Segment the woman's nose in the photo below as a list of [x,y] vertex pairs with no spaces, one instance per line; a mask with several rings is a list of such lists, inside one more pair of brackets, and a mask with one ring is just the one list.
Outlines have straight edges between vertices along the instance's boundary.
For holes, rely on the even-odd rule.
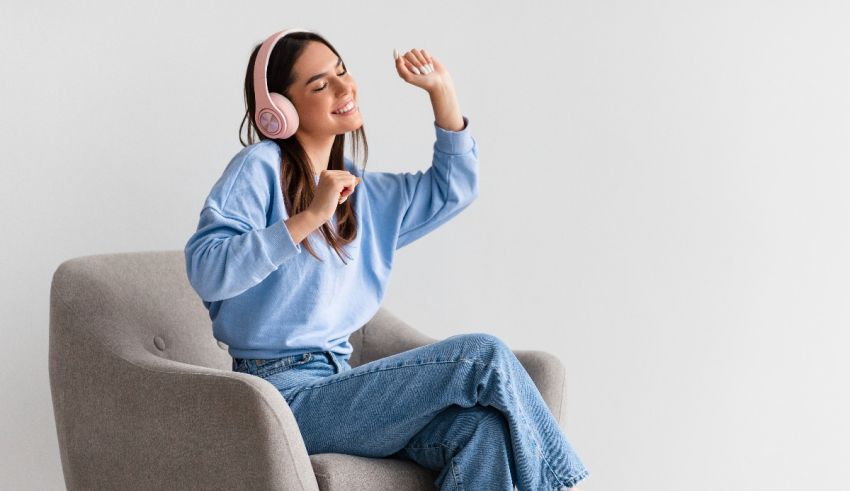
[[338,93],[340,96],[353,94],[355,85],[353,82],[347,81],[341,81],[338,87]]

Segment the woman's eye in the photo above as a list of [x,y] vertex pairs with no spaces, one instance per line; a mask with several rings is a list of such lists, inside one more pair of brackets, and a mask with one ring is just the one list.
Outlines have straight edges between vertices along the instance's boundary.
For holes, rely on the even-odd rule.
[[[318,92],[322,90],[327,87],[327,83],[326,83],[319,88],[314,90],[314,92]],[[338,76],[343,76],[347,73],[347,69],[342,72],[343,73],[338,74]]]

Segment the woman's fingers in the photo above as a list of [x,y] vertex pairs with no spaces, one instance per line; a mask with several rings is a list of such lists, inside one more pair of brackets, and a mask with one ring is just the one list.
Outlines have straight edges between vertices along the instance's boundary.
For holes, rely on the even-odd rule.
[[434,67],[426,53],[421,50],[415,48],[398,57],[403,61],[402,65],[411,73],[419,75],[426,75],[434,71]]
[[423,70],[419,70],[418,61],[414,55],[410,51],[403,56],[406,63],[406,67],[412,72],[417,75],[424,74]]
[[420,73],[417,68],[410,63],[410,58],[406,55],[408,54],[400,55],[396,49],[395,54],[397,55],[396,62],[396,67],[399,74],[404,80],[409,81],[414,74],[418,74]]
[[349,194],[354,191],[354,187],[360,182],[356,180],[352,183],[344,186],[340,192],[341,195]]
[[356,185],[360,183],[362,179],[346,170],[325,170],[320,173],[320,184],[328,181],[337,185],[341,185],[341,190],[349,189],[353,189]]
[[414,57],[418,64],[417,66],[420,70],[421,73],[426,74],[432,71],[430,66],[428,66],[429,62],[423,53],[423,50],[417,49],[415,48],[410,51],[413,53]]
[[348,196],[354,192],[354,189],[361,179],[355,176],[354,183],[349,186],[344,187],[340,193],[340,197],[339,204],[341,204],[347,200]]
[[402,79],[407,80],[410,74],[410,72],[406,64],[405,58],[400,55],[395,48],[394,52],[396,68],[399,75]]
[[434,72],[435,68],[432,57],[430,55],[425,49],[422,49],[421,52],[425,60],[427,66],[430,70]]

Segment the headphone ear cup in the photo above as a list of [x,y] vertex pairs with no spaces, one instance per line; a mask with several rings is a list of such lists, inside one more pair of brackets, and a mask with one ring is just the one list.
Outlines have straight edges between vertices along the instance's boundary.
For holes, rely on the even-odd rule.
[[299,125],[299,119],[298,114],[294,106],[290,100],[284,96],[278,93],[271,92],[269,95],[275,107],[278,111],[283,120],[284,132],[277,138],[284,139],[291,137],[296,131]]

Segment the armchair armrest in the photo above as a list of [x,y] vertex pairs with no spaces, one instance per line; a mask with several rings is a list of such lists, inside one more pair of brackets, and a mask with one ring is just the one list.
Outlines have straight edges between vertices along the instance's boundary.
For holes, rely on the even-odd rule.
[[383,307],[356,333],[359,338],[354,340],[358,347],[354,350],[350,364],[356,366],[412,349],[439,341],[438,339],[430,337],[411,327],[384,307]]
[[548,407],[561,427],[565,431],[566,405],[566,371],[562,362],[554,355],[546,351],[534,350],[513,350],[515,355],[531,377],[541,394]]
[[297,423],[286,402],[272,384],[251,375],[191,365],[159,357],[142,349],[126,349],[120,356],[108,349],[98,350],[97,357],[90,358],[83,376],[88,380],[75,382],[69,380],[81,375],[62,371],[67,380],[52,386],[63,392],[55,404],[67,406],[55,413],[68,415],[57,423],[67,489],[246,489],[319,490],[318,485]]

